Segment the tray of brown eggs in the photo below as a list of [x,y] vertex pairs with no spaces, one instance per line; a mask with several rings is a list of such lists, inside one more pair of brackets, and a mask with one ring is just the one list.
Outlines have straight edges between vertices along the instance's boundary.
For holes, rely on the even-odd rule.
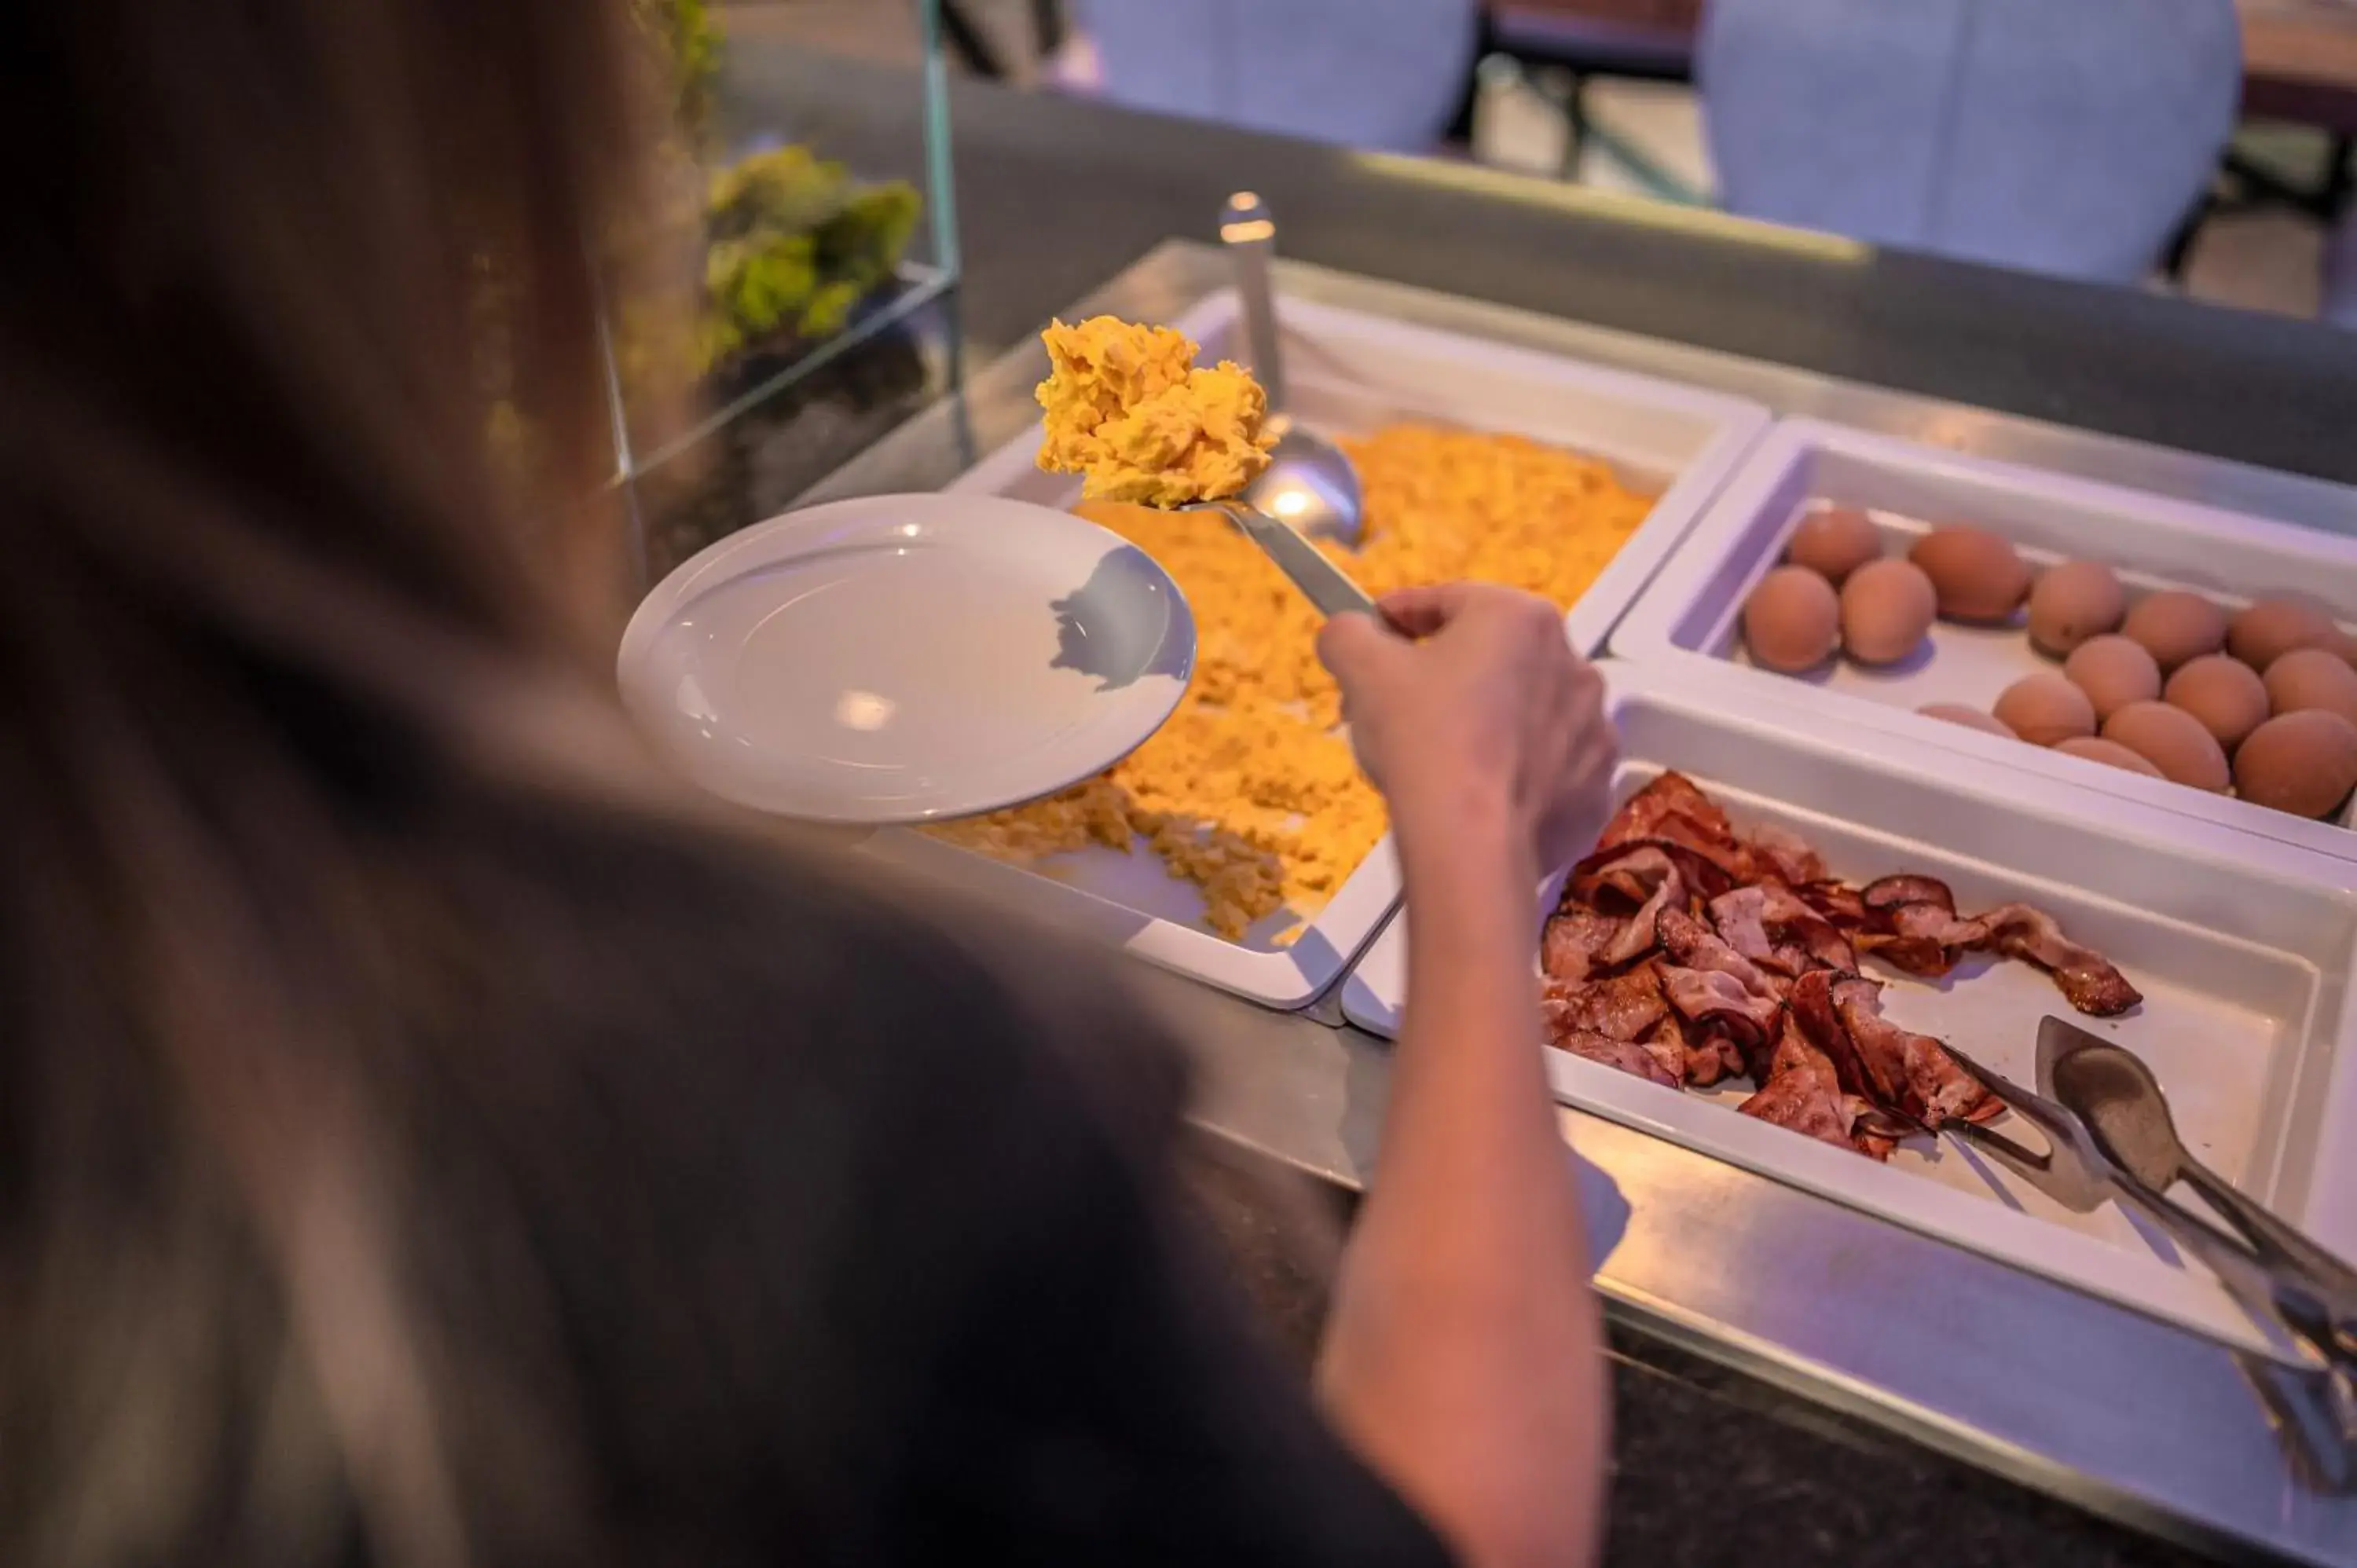
[[1611,636],[1612,653],[1636,661],[1714,666],[1719,682],[1815,689],[1804,700],[1834,720],[1979,755],[2357,860],[2357,540],[1813,421],[1785,420],[1760,444]]

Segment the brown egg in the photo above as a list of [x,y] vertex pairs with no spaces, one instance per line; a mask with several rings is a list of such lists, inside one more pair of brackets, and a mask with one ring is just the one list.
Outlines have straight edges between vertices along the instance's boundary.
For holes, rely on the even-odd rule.
[[2056,744],[2054,750],[2097,763],[2157,779],[2164,778],[2159,769],[2139,754],[2116,742],[2092,736],[2069,737]]
[[1989,714],[1962,704],[1941,703],[1922,705],[1915,711],[1921,715],[2009,739],[2020,738],[2005,723]]
[[[2211,654],[2188,661],[2169,677],[2163,691],[2164,701],[2193,715],[2224,748],[2230,751],[2269,715],[2268,689],[2245,663],[2227,654]],[[2357,686],[2357,672],[2330,660],[2350,677],[2353,688]]]
[[1789,672],[1808,670],[1830,657],[1839,640],[1839,604],[1833,587],[1815,573],[1798,566],[1782,566],[1770,570],[1752,591],[1743,610],[1743,638],[1754,660],[1767,668]]
[[2214,737],[2190,714],[2159,701],[2133,702],[2116,712],[2104,724],[2102,736],[2141,755],[2170,780],[2210,791],[2224,791],[2230,779],[2226,757]]
[[2234,656],[2263,675],[2281,655],[2305,647],[2329,647],[2339,652],[2347,639],[2330,615],[2319,602],[2299,594],[2277,594],[2260,598],[2234,615],[2228,628],[2227,648]]
[[2357,671],[2325,647],[2314,647],[2287,650],[2268,667],[2264,682],[2265,693],[2276,714],[2311,710],[2330,711],[2357,724]]
[[1956,620],[2000,623],[2011,617],[2030,587],[2030,570],[2009,542],[1983,529],[1958,526],[1934,529],[1915,543],[1907,557],[1929,575],[1936,590],[1939,614]]
[[2100,562],[2078,561],[2054,567],[2039,577],[2029,597],[2028,622],[2030,639],[2037,647],[2058,657],[2065,656],[2093,636],[2116,630],[2126,612],[2126,593],[2113,569]]
[[1903,660],[1921,647],[1936,612],[1936,594],[1929,576],[1907,561],[1882,558],[1853,571],[1840,591],[1840,616],[1843,645],[1849,656],[1866,664],[1885,664]]
[[2235,755],[2234,779],[2244,800],[2303,817],[2322,818],[2330,814],[2357,787],[2357,726],[2335,713],[2318,709],[2294,712],[2273,717],[2253,733]]
[[2063,674],[2088,694],[2099,722],[2129,703],[2158,699],[2163,687],[2159,670],[2152,656],[2140,645],[2120,635],[2103,635],[2089,639],[2072,653],[2063,665]]
[[1855,569],[1882,556],[1881,535],[1865,512],[1855,508],[1824,507],[1804,514],[1788,540],[1786,558],[1791,564],[1813,571],[1838,586]]
[[2091,702],[2081,689],[2060,675],[2042,671],[2019,679],[2000,694],[1993,708],[1994,716],[2022,739],[2040,746],[2050,746],[2070,736],[2093,735],[2097,722]]
[[2224,643],[2227,623],[2224,612],[2211,600],[2183,590],[2166,590],[2146,596],[2128,609],[2121,628],[2123,634],[2147,649],[2165,673],[2195,658],[2218,651]]

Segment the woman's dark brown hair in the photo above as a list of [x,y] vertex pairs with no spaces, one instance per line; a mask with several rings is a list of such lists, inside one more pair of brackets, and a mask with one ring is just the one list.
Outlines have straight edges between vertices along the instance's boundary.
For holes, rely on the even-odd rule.
[[[348,1539],[382,1562],[465,1562],[440,1347],[422,1341],[396,1262],[400,1082],[436,1070],[397,1050],[456,1012],[453,996],[414,993],[422,973],[469,984],[468,964],[419,965],[415,955],[473,941],[450,889],[503,812],[562,816],[569,802],[639,789],[631,748],[596,693],[620,582],[590,248],[635,211],[654,65],[626,13],[588,0],[70,0],[15,17],[0,105],[0,1559],[17,1564],[181,1561],[200,1542],[221,1562],[349,1561]],[[555,1434],[522,1429],[505,1447],[517,1520],[565,1495]],[[484,440],[499,397],[522,415],[523,442],[499,453]],[[519,1425],[545,1421],[541,1400],[515,1402]]]
[[1178,1140],[1177,1058],[1085,963],[995,961],[963,922],[707,820],[645,760],[610,698],[620,565],[591,252],[631,236],[656,85],[634,16],[599,0],[60,0],[16,17],[0,90],[0,1563],[10,1568],[739,1563],[1035,1559],[1375,1563],[1429,1541],[1253,1349],[1167,1190]]

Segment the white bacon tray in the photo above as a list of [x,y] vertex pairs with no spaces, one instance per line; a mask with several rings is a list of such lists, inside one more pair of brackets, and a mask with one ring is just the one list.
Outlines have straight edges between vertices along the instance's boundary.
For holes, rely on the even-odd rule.
[[[1607,461],[1631,485],[1659,495],[1650,514],[1566,618],[1574,643],[1592,653],[1770,422],[1764,407],[1736,398],[1324,305],[1287,298],[1278,301],[1292,413],[1328,434],[1361,434],[1405,417],[1532,437]],[[1276,940],[1298,918],[1284,910],[1262,921],[1238,943],[1203,928],[1201,900],[1192,885],[1171,878],[1151,853],[1093,848],[1053,858],[1035,871],[1007,865],[905,829],[875,835],[868,850],[1118,941],[1138,956],[1274,1007],[1304,1006],[1330,985],[1396,905],[1398,875],[1387,847],[1373,852],[1288,947]],[[1037,426],[990,456],[951,486],[1066,508],[1079,500],[1078,480],[1037,471]],[[1200,344],[1205,360],[1243,357],[1236,295],[1222,291],[1171,324]]]
[[[1877,730],[1843,730],[1805,709],[1673,671],[1607,660],[1610,707],[1623,736],[1616,800],[1670,768],[1691,776],[1745,828],[1770,822],[1805,837],[1836,875],[1856,883],[1906,870],[1946,880],[1966,913],[2020,899],[2052,914],[2073,940],[2104,952],[2146,996],[2140,1007],[2109,1021],[2074,1015],[2049,979],[2023,963],[1970,961],[1943,982],[1915,981],[1869,961],[1887,1014],[1906,1027],[1951,1040],[1996,1070],[2034,1087],[2036,1026],[2050,1012],[2129,1047],[2154,1067],[2189,1146],[2228,1178],[2345,1256],[2357,1256],[2357,1012],[2350,989],[2357,955],[2357,865],[1984,759],[1914,746]],[[1885,1165],[1734,1112],[1749,1087],[1678,1091],[1550,1049],[1547,1071],[1560,1101],[2262,1354],[2266,1343],[2207,1272],[2112,1206],[2083,1216],[2061,1208],[2008,1170],[1951,1141],[1908,1140]],[[1394,1036],[1405,1000],[1408,934],[1403,916],[1373,944],[1343,987],[1345,1015],[1370,1032]],[[1557,893],[1551,884],[1537,905],[1542,920]]]
[[[1785,539],[1813,502],[1866,508],[1884,537],[1887,554],[1900,554],[1932,523],[1970,522],[2008,538],[2035,566],[2088,558],[2112,564],[2134,596],[2168,586],[2199,591],[2232,610],[2272,591],[2300,590],[2330,605],[2346,626],[2357,630],[2357,539],[1812,421],[1785,419],[1760,442],[1611,636],[1611,652],[1636,662],[1674,666],[1738,689],[1808,704],[1820,726],[1870,725],[1913,744],[1934,745],[2329,854],[2357,859],[2353,800],[2338,822],[2318,822],[1922,716],[1913,710],[1931,703],[1957,703],[1986,712],[2007,686],[2030,671],[2060,667],[2030,647],[2019,626],[1994,628],[1935,622],[1927,656],[1879,670],[1840,660],[1796,678],[1750,665],[1740,642],[1739,612],[1753,585],[1781,559]],[[2350,491],[2347,530],[2357,536],[2357,490]]]

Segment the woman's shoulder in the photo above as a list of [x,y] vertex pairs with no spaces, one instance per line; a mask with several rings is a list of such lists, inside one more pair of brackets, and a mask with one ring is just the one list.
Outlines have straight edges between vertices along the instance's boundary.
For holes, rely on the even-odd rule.
[[1153,1132],[1175,1124],[1185,1079],[1178,1055],[1107,955],[950,890],[912,883],[862,855],[661,817],[581,808],[543,809],[490,830],[497,848],[465,888],[462,919],[479,940],[478,983],[522,1014],[509,1029],[563,1034],[571,1049],[630,1070],[651,1060],[778,1093],[799,1082],[848,1105],[886,1098],[962,1096],[981,1105],[1024,1099]]

